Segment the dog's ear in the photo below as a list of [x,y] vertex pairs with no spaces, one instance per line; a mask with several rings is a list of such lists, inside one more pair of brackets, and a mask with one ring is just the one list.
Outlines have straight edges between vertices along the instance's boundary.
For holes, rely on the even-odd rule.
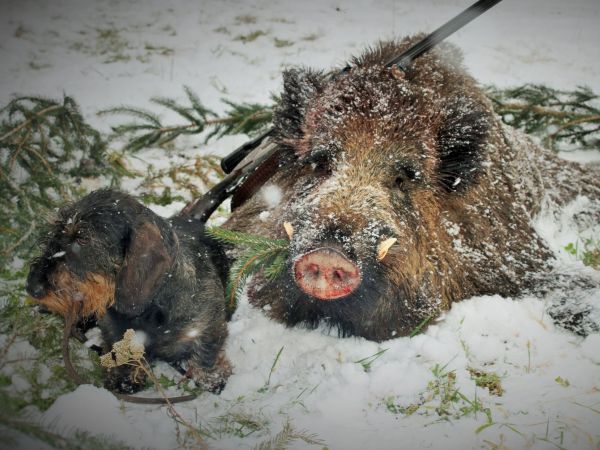
[[154,293],[169,271],[172,265],[172,260],[158,226],[151,222],[143,222],[132,230],[125,245],[125,255],[123,264],[116,278],[115,309],[120,313],[131,316],[139,315],[148,305]]

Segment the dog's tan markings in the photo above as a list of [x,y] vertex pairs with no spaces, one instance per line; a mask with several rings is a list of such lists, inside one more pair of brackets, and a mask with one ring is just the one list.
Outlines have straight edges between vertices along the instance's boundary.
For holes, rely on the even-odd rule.
[[49,293],[37,301],[51,311],[66,317],[73,315],[79,319],[83,319],[92,316],[101,317],[105,314],[107,309],[113,305],[115,300],[115,284],[110,278],[96,273],[89,273],[84,281],[68,270],[63,269],[56,272],[50,280],[53,287]]

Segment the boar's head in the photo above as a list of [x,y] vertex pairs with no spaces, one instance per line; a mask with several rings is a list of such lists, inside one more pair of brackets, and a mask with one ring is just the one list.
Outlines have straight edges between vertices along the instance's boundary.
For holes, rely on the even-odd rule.
[[[471,78],[464,74],[456,61],[443,61],[439,52],[433,52],[416,61],[408,74],[385,66],[385,62],[405,48],[410,42],[383,44],[352,61],[351,69],[331,75],[303,69],[294,69],[284,72],[284,90],[275,115],[275,140],[291,162],[282,168],[272,182],[283,190],[283,199],[262,226],[283,231],[282,224],[287,221],[293,227],[287,271],[275,281],[256,281],[250,291],[251,301],[262,306],[268,305],[272,315],[290,325],[301,323],[311,326],[324,323],[338,328],[341,335],[357,335],[377,340],[408,334],[422,321],[448,308],[454,297],[467,290],[449,235],[441,232],[443,218],[441,213],[448,204],[460,204],[462,198],[477,182],[484,161],[492,114],[489,105]],[[457,56],[450,46],[443,52]]]

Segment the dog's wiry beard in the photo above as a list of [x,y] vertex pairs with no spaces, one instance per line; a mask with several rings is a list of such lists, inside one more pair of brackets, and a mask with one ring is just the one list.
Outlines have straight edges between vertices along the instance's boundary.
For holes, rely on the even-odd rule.
[[106,313],[107,309],[113,305],[115,300],[115,285],[114,281],[103,275],[96,273],[87,274],[86,279],[81,279],[67,270],[59,270],[51,277],[52,290],[46,295],[37,301],[52,312],[57,313],[65,317],[75,317],[82,319],[93,316],[100,318]]

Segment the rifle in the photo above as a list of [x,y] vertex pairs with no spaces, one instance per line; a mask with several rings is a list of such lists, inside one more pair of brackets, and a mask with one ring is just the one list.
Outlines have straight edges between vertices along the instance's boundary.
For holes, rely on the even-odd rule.
[[[195,218],[206,221],[210,216],[226,198],[233,195],[251,175],[259,171],[268,161],[274,162],[277,149],[275,144],[267,141],[273,132],[272,128],[239,147],[221,160],[221,167],[227,176],[199,199],[189,204],[181,211],[180,215],[191,215]],[[475,3],[399,55],[385,63],[388,68],[395,66],[404,72],[408,70],[412,62],[452,34],[500,2],[502,0],[480,0]],[[348,65],[343,71],[351,70]]]

